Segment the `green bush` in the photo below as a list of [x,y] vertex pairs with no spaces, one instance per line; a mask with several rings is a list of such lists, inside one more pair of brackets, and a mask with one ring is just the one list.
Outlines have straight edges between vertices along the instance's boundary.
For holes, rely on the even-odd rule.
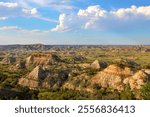
[[77,80],[73,80],[72,83],[75,87],[78,87],[79,86],[81,82],[80,79],[75,79]]
[[141,67],[141,66],[134,61],[133,61],[126,59],[121,59],[121,60],[116,62],[115,65],[116,63],[119,67],[123,68],[127,67],[132,68],[137,70],[142,68]]
[[102,100],[119,100],[119,93],[117,92],[111,92],[113,93],[109,93],[106,95],[102,96]]
[[92,88],[95,90],[100,90],[101,89],[101,85],[100,87],[99,84],[96,83],[92,85]]
[[120,98],[122,100],[131,100],[135,99],[134,95],[129,86],[126,86],[125,90],[122,92],[121,91]]
[[0,74],[0,82],[3,82],[7,77],[5,74],[1,73]]
[[86,99],[90,99],[90,94],[87,92],[82,92],[74,90],[66,89],[52,89],[50,90],[40,91],[38,95],[38,99],[43,100],[79,100],[83,99],[81,100]]
[[142,99],[149,100],[150,100],[150,82],[147,82],[141,89],[141,96],[144,98]]

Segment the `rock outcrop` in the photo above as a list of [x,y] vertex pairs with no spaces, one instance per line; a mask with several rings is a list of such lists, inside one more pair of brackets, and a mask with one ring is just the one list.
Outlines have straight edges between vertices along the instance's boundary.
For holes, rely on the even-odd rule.
[[38,67],[34,68],[32,72],[28,74],[25,78],[20,78],[19,83],[20,85],[29,87],[33,89],[38,88],[42,86],[42,80],[43,80],[45,76],[44,69],[40,66],[36,66]]
[[6,57],[0,62],[3,64],[12,64],[16,62],[16,58],[12,57]]
[[64,83],[63,87],[66,88],[70,89],[75,90],[83,91],[92,92],[92,89],[89,87],[90,83],[90,79],[89,81],[90,77],[91,76],[89,76],[85,73],[78,75],[72,78],[72,80]]
[[92,80],[93,85],[94,83],[98,84],[102,87],[113,89],[115,89],[119,91],[123,91],[126,85],[129,85],[131,89],[132,90],[136,89],[140,89],[143,84],[147,81],[148,81],[148,74],[147,74],[143,71],[134,71],[127,67],[123,68],[118,67],[120,66],[115,65],[111,65],[109,66],[105,69],[97,74]]
[[100,62],[97,60],[96,60],[91,64],[91,68],[96,69],[104,68],[107,67],[107,63],[105,62]]
[[90,68],[91,66],[91,65],[87,63],[82,63],[84,64],[78,64],[79,67],[84,68]]
[[30,73],[25,77],[19,79],[19,84],[23,86],[26,86],[32,89],[47,88],[51,88],[57,86],[59,87],[62,86],[63,83],[67,80],[68,76],[68,72],[66,71],[62,71],[56,72],[58,73],[48,71],[41,66],[36,66],[38,67],[34,68],[32,72]]
[[25,62],[24,61],[20,61],[16,64],[15,69],[17,70],[26,68],[25,67]]
[[100,69],[100,65],[98,60],[96,60],[91,64],[91,68],[96,69]]
[[145,82],[149,81],[149,77],[147,73],[142,70],[141,70],[137,72],[132,76],[127,78],[126,78],[123,83],[125,84],[129,84],[129,85],[131,89],[132,90],[139,89],[137,90],[141,89],[141,88],[144,84]]
[[148,74],[149,78],[150,76],[150,69],[145,69],[144,72]]
[[54,73],[48,74],[46,78],[44,79],[42,87],[43,86],[45,88],[49,88],[47,89],[52,88],[57,88],[62,86],[67,79],[68,77],[68,73],[65,71],[61,71],[57,73]]
[[36,53],[34,54],[33,54],[27,58],[26,59],[25,64],[27,67],[30,66],[44,65],[48,65],[59,62],[62,60],[56,55],[48,53]]
[[124,86],[123,81],[125,77],[128,77],[133,75],[133,72],[128,68],[123,69],[115,65],[111,65],[109,66],[105,69],[97,74],[92,80],[93,83],[96,83],[103,87],[109,88],[116,89],[120,91],[124,89]]
[[77,56],[76,56],[72,59],[75,61],[79,61],[80,62],[86,60],[86,58],[81,55]]

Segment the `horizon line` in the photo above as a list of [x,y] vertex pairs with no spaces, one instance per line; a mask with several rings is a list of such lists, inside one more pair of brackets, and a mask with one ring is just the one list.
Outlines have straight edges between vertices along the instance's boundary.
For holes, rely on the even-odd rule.
[[20,45],[24,46],[27,45],[38,45],[51,46],[79,46],[77,45],[81,46],[79,45],[84,46],[150,46],[150,44],[46,44],[38,43],[35,43],[31,44],[0,44],[0,46],[7,46]]

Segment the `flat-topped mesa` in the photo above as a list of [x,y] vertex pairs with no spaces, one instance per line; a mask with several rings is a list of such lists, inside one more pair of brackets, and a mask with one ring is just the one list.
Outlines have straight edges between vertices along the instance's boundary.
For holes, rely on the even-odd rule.
[[35,53],[33,54],[27,58],[26,57],[25,64],[27,67],[30,66],[45,65],[49,65],[55,63],[61,62],[61,59],[56,55],[48,53]]
[[33,71],[28,74],[25,78],[21,78],[19,79],[19,83],[20,85],[29,87],[35,89],[33,88],[37,88],[41,86],[42,85],[42,81],[45,77],[45,73],[44,69],[40,66],[37,66],[37,67],[33,69]]

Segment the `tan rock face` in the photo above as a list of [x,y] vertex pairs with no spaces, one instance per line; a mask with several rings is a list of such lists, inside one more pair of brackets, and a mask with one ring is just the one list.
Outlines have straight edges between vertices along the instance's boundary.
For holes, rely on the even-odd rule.
[[72,77],[74,78],[70,81],[64,83],[63,87],[66,88],[76,90],[83,91],[92,92],[93,90],[86,85],[89,84],[90,84],[90,79],[89,81],[90,77],[91,76],[89,76],[85,73],[78,75],[76,77]]
[[105,62],[100,62],[97,60],[96,60],[91,64],[91,68],[95,69],[106,68],[107,67],[107,63]]
[[109,66],[105,69],[104,70],[105,73],[107,73],[115,75],[124,76],[128,76],[133,75],[134,72],[129,68],[127,67],[123,68],[125,69],[118,67],[120,66],[115,65],[111,65]]
[[90,64],[86,63],[82,64],[77,65],[82,68],[90,68]]
[[149,80],[148,74],[141,70],[137,72],[132,76],[127,78],[124,80],[125,85],[126,84],[129,84],[131,89],[132,90],[137,89],[141,89],[141,88],[144,84],[146,82]]
[[56,62],[60,62],[61,61],[59,57],[53,54],[47,53],[42,53],[38,54],[40,53],[36,53],[34,54],[33,54],[26,59],[25,64],[27,66],[31,66],[35,65],[33,66],[42,65],[48,65]]
[[91,68],[96,69],[100,69],[100,65],[98,60],[96,60],[91,64]]
[[30,78],[34,80],[38,80],[42,79],[44,75],[44,71],[42,67],[40,66],[38,66],[35,68],[34,69],[28,76]]
[[132,71],[131,69],[126,67],[127,68],[121,68],[116,65],[111,65],[109,66],[105,69],[97,74],[92,80],[92,83],[96,83],[103,87],[114,89],[118,89],[116,90],[120,91],[124,90],[125,86],[125,85],[129,85],[131,89],[132,90],[136,89],[140,89],[143,84],[148,80],[148,76],[144,71],[140,71],[136,72]]
[[41,86],[43,78],[45,77],[44,71],[42,67],[40,66],[36,66],[38,67],[34,68],[32,72],[24,78],[22,78],[19,80],[19,84],[25,86],[32,88],[36,88]]
[[145,69],[144,72],[148,74],[150,77],[150,69]]
[[5,58],[0,62],[3,64],[12,64],[16,62],[16,58],[11,57],[7,57]]
[[51,88],[55,86],[62,86],[62,84],[66,81],[68,77],[68,73],[64,71],[61,71],[57,73],[51,73],[51,72],[46,70],[41,66],[36,66],[38,67],[34,68],[32,72],[31,72],[25,77],[19,79],[19,84],[23,86],[26,86],[32,89],[43,88]]

